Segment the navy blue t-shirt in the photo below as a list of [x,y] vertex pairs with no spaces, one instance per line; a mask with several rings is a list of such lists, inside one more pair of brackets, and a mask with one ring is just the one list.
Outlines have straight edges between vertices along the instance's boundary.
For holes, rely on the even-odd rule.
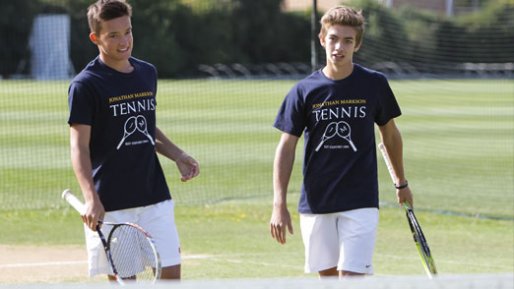
[[304,134],[304,144],[303,181],[298,209],[300,213],[310,213],[323,214],[370,207],[378,207],[378,189],[375,132],[374,124],[384,125],[391,119],[401,115],[401,111],[387,80],[383,74],[354,64],[353,72],[347,78],[340,80],[330,80],[319,70],[297,83],[286,96],[273,125],[279,130],[299,137]]
[[170,194],[155,148],[157,72],[154,66],[146,62],[133,58],[128,59],[135,70],[130,73],[121,73],[107,66],[97,57],[84,68],[72,81],[69,87],[69,104],[70,112],[68,124],[83,124],[91,126],[90,151],[95,186],[105,210],[110,211],[143,206],[154,204],[171,198]]

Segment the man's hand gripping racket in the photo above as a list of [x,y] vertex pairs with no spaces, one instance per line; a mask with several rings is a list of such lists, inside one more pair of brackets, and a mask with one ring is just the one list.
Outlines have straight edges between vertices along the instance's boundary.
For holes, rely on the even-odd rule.
[[[97,232],[104,248],[107,260],[111,270],[111,275],[114,276],[117,282],[122,285],[129,281],[140,283],[153,283],[160,278],[161,270],[160,258],[149,234],[136,224],[128,223],[114,223],[99,221],[97,228]],[[66,200],[74,209],[78,211],[81,215],[85,213],[85,205],[68,189],[62,193],[62,198]],[[101,230],[101,226],[109,229],[107,234],[105,228]],[[104,232],[109,237],[105,237]]]
[[[420,225],[415,215],[412,207],[407,203],[403,201],[402,205],[406,212],[406,216],[409,224],[410,229],[413,235],[413,238],[423,263],[424,268],[430,279],[437,274],[437,272],[434,261],[431,254],[429,246],[423,233]],[[396,182],[396,176],[387,152],[384,145],[381,142],[378,146],[380,150],[390,175],[393,181],[393,183]]]

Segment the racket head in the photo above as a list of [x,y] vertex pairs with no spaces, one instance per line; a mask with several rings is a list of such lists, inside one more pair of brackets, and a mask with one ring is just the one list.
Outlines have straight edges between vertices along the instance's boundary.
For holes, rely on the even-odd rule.
[[136,131],[137,127],[137,118],[134,116],[133,116],[126,120],[124,127],[124,135],[130,135]]
[[437,274],[437,271],[431,253],[428,243],[416,217],[412,208],[408,205],[404,203],[404,207],[406,212],[406,215],[410,229],[413,235],[413,238],[423,263],[425,270],[430,277]]
[[137,117],[135,121],[136,125],[136,126],[139,131],[143,133],[147,133],[147,123],[146,118],[140,115],[138,116]]
[[334,137],[337,133],[337,123],[335,122],[331,122],[333,123],[328,124],[323,134],[322,139],[318,146],[317,145],[316,151],[319,151],[324,142]]
[[161,272],[161,267],[160,258],[153,241],[150,235],[138,225],[130,223],[113,224],[107,223],[103,224],[112,226],[108,234],[107,243],[110,254],[113,269],[116,271],[117,278],[120,278],[126,282],[147,283],[153,284],[160,278]]
[[350,136],[351,134],[351,129],[350,125],[346,122],[345,121],[341,121],[337,123],[337,133],[340,137],[345,138]]

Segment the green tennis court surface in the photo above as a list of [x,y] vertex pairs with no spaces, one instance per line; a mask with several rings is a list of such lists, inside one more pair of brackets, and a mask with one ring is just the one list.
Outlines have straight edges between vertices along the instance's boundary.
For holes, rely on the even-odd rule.
[[[294,81],[271,80],[247,81],[203,80],[173,81],[161,80],[159,84],[157,113],[159,126],[175,141],[198,159],[202,167],[200,178],[188,183],[181,183],[174,165],[163,159],[163,164],[177,207],[177,218],[184,256],[205,256],[184,260],[183,275],[186,280],[254,278],[306,278],[302,271],[303,253],[297,217],[295,213],[295,235],[289,237],[287,246],[280,246],[270,238],[268,224],[271,212],[272,188],[272,160],[279,133],[271,127],[279,105]],[[514,84],[511,80],[435,80],[390,81],[404,113],[397,121],[404,138],[407,175],[415,196],[416,213],[428,240],[438,269],[443,274],[514,273]],[[78,192],[69,158],[67,116],[67,82],[46,82],[1,80],[0,85],[0,222],[4,231],[0,236],[0,245],[28,246],[32,255],[57,246],[75,246],[79,251],[84,242],[80,219],[59,196],[66,187]],[[384,164],[379,162],[381,198],[381,218],[374,264],[377,275],[423,275],[423,270],[402,211],[395,203],[394,190]],[[289,196],[290,210],[294,213],[300,187],[302,150],[300,144]],[[40,266],[32,271],[60,271],[51,266]],[[74,281],[63,275],[55,282]],[[51,262],[53,258],[47,257],[37,263]],[[79,279],[86,280],[84,271]],[[25,273],[28,278],[37,274]]]

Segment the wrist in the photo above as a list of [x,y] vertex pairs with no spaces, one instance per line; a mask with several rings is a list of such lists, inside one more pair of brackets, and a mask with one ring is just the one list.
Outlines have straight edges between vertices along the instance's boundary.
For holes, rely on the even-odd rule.
[[285,201],[274,201],[273,203],[273,207],[278,209],[282,209],[287,208],[287,202]]
[[183,161],[185,159],[189,157],[189,155],[183,151],[179,151],[174,159],[175,162]]
[[395,188],[399,190],[404,189],[408,187],[408,181],[406,180],[402,182],[397,183],[399,184],[394,184]]

